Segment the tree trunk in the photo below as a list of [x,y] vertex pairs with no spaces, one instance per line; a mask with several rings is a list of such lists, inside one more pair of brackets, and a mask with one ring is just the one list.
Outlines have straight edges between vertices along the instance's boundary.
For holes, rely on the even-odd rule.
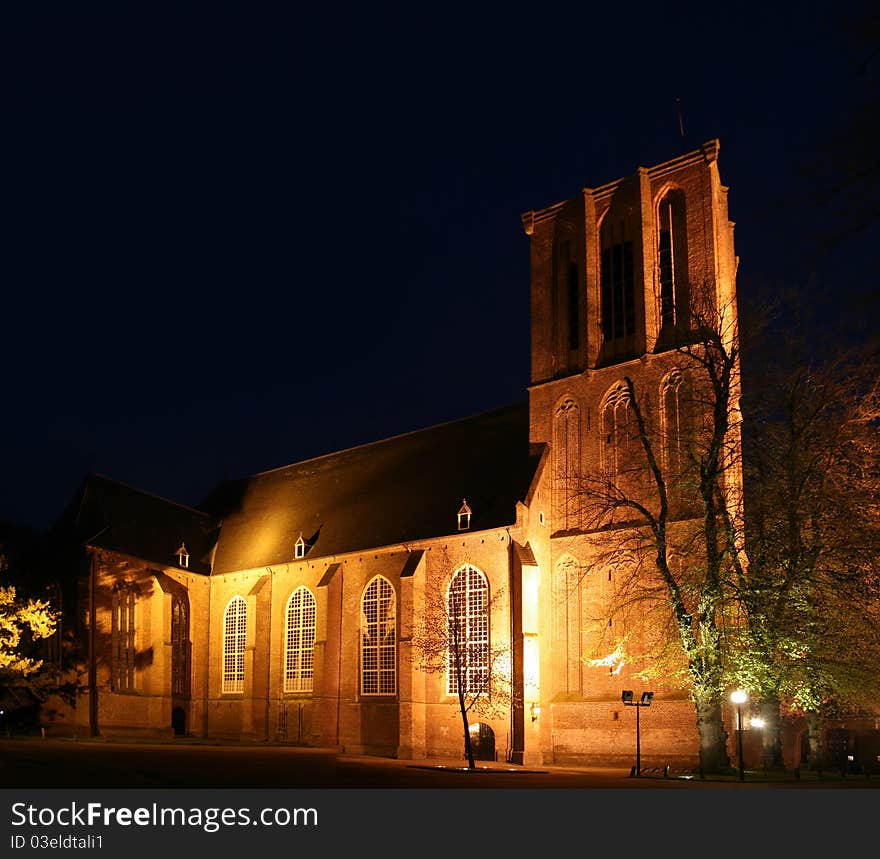
[[828,765],[827,756],[827,751],[824,744],[821,731],[821,718],[819,714],[815,712],[811,712],[807,714],[809,753],[809,765],[811,769],[820,771]]
[[462,718],[464,734],[464,744],[465,752],[468,762],[469,769],[475,769],[475,761],[470,736],[469,727],[466,710],[460,694],[460,709]]
[[727,734],[723,725],[721,705],[717,699],[697,698],[695,703],[700,746],[700,769],[703,774],[713,774],[721,772],[730,768],[730,760],[727,749]]
[[784,762],[782,748],[780,705],[778,696],[769,693],[760,703],[759,711],[764,721],[764,725],[762,733],[762,763],[765,768],[784,768]]

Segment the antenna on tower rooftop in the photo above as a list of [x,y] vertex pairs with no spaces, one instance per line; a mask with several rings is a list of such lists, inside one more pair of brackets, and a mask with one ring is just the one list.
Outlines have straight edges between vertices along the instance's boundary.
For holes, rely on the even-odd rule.
[[681,99],[676,96],[676,101],[680,134],[682,146],[683,152],[686,148],[685,143],[685,136],[683,120],[683,115],[681,105]]

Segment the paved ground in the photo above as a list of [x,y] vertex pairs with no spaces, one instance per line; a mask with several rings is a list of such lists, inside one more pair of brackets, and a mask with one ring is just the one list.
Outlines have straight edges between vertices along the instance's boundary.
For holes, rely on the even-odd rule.
[[812,773],[803,773],[798,781],[790,771],[766,779],[761,772],[747,772],[743,783],[736,777],[703,780],[674,773],[667,779],[658,771],[648,771],[640,778],[631,777],[627,768],[541,766],[533,768],[479,762],[477,771],[468,772],[461,761],[442,760],[404,761],[394,759],[340,755],[331,750],[260,744],[223,746],[181,741],[162,743],[135,743],[101,740],[77,741],[53,739],[0,739],[0,787],[41,788],[226,788],[568,788],[698,790],[729,790],[834,788],[865,789],[880,787],[880,777],[826,775],[820,780]]

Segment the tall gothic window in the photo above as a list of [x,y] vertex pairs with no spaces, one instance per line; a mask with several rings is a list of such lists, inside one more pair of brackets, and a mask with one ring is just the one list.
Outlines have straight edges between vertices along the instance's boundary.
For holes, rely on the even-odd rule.
[[244,678],[245,654],[247,631],[247,602],[242,596],[235,596],[228,604],[224,614],[223,635],[223,659],[222,692],[227,693],[244,692]]
[[634,356],[636,348],[636,303],[637,299],[633,241],[626,222],[606,217],[601,228],[601,320],[603,335],[603,356],[606,361],[623,359]]
[[570,556],[566,556],[556,565],[556,575],[555,588],[557,595],[556,602],[558,615],[556,629],[560,639],[559,644],[560,652],[565,653],[566,676],[566,690],[573,694],[581,694],[584,651],[582,640],[585,620],[582,609],[582,587],[583,573],[576,560]]
[[127,584],[119,584],[113,589],[112,600],[111,639],[112,656],[111,671],[111,686],[114,691],[126,691],[134,689],[135,663],[135,610],[136,596],[134,588]]
[[459,694],[459,676],[462,681],[462,692],[469,693],[488,692],[489,670],[489,616],[488,583],[483,573],[473,566],[466,565],[456,572],[449,586],[446,602],[446,617],[448,626],[447,649],[447,694]]
[[661,422],[663,437],[663,464],[667,482],[669,498],[675,512],[682,512],[692,495],[687,486],[691,469],[688,457],[688,447],[693,441],[693,403],[689,384],[684,374],[678,370],[674,370],[662,380],[660,388],[661,412]]
[[365,695],[388,695],[396,693],[396,597],[392,586],[383,576],[376,576],[368,585],[363,594],[361,608],[361,693]]
[[299,587],[293,593],[287,603],[286,616],[286,632],[284,658],[284,692],[311,692],[313,688],[315,635],[316,629],[316,604],[314,596],[306,587]]
[[553,527],[557,530],[568,530],[577,526],[576,515],[577,506],[576,499],[580,469],[580,412],[578,404],[573,399],[566,399],[557,410],[554,417],[553,433],[554,481],[554,518]]
[[572,242],[569,238],[557,242],[554,257],[554,277],[556,285],[556,313],[559,329],[560,348],[575,353],[580,347],[581,324],[580,295],[581,297],[579,270]]
[[179,696],[187,696],[189,692],[189,675],[190,671],[189,656],[189,635],[187,602],[185,597],[176,596],[172,599],[171,610],[171,652],[172,668],[171,675],[172,695]]
[[605,480],[620,493],[628,497],[634,497],[636,475],[642,470],[644,457],[639,440],[636,419],[632,408],[629,389],[625,382],[621,381],[614,386],[605,397],[602,408],[602,463]]
[[661,331],[664,335],[676,326],[681,326],[687,316],[689,300],[687,278],[687,238],[684,194],[677,190],[671,190],[661,200],[658,207],[658,265],[660,296],[660,319]]
[[570,351],[578,350],[580,346],[580,303],[579,270],[576,262],[570,261],[567,267],[568,327],[568,339]]

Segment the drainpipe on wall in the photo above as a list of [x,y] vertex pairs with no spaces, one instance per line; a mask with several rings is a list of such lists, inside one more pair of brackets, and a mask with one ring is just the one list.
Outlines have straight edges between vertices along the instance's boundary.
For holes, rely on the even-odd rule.
[[[340,744],[340,730],[341,708],[342,684],[342,652],[343,630],[343,605],[344,577],[341,567],[338,574],[342,577],[339,586],[339,590],[340,596],[339,600],[338,637],[338,659],[336,689],[337,704],[336,727],[336,747],[338,748]],[[360,683],[359,676],[357,682]],[[357,634],[360,635],[360,629]]]
[[509,600],[510,611],[509,616],[511,659],[511,690],[509,759],[509,763],[522,764],[524,756],[524,710],[522,609],[521,566],[518,562],[509,529],[507,529],[508,546]]
[[207,585],[208,589],[207,596],[207,622],[204,664],[203,694],[202,733],[203,738],[207,738],[209,729],[210,672],[211,623],[213,610],[213,576],[208,579]]
[[95,551],[88,547],[86,548],[89,568],[89,623],[88,646],[88,672],[89,694],[89,736],[94,737],[99,735],[98,715],[97,679],[95,635],[96,619]]
[[90,544],[108,530],[110,526],[106,524],[96,533],[85,540],[80,544],[85,550],[88,561],[89,591],[88,603],[89,621],[88,644],[89,719],[89,736],[94,737],[99,735],[96,651],[96,564],[95,560],[96,550]]
[[270,720],[270,700],[271,660],[271,637],[273,606],[273,594],[274,572],[271,567],[266,567],[270,577],[269,592],[269,603],[267,637],[266,689],[265,718],[265,724],[264,729],[266,742],[269,742]]

